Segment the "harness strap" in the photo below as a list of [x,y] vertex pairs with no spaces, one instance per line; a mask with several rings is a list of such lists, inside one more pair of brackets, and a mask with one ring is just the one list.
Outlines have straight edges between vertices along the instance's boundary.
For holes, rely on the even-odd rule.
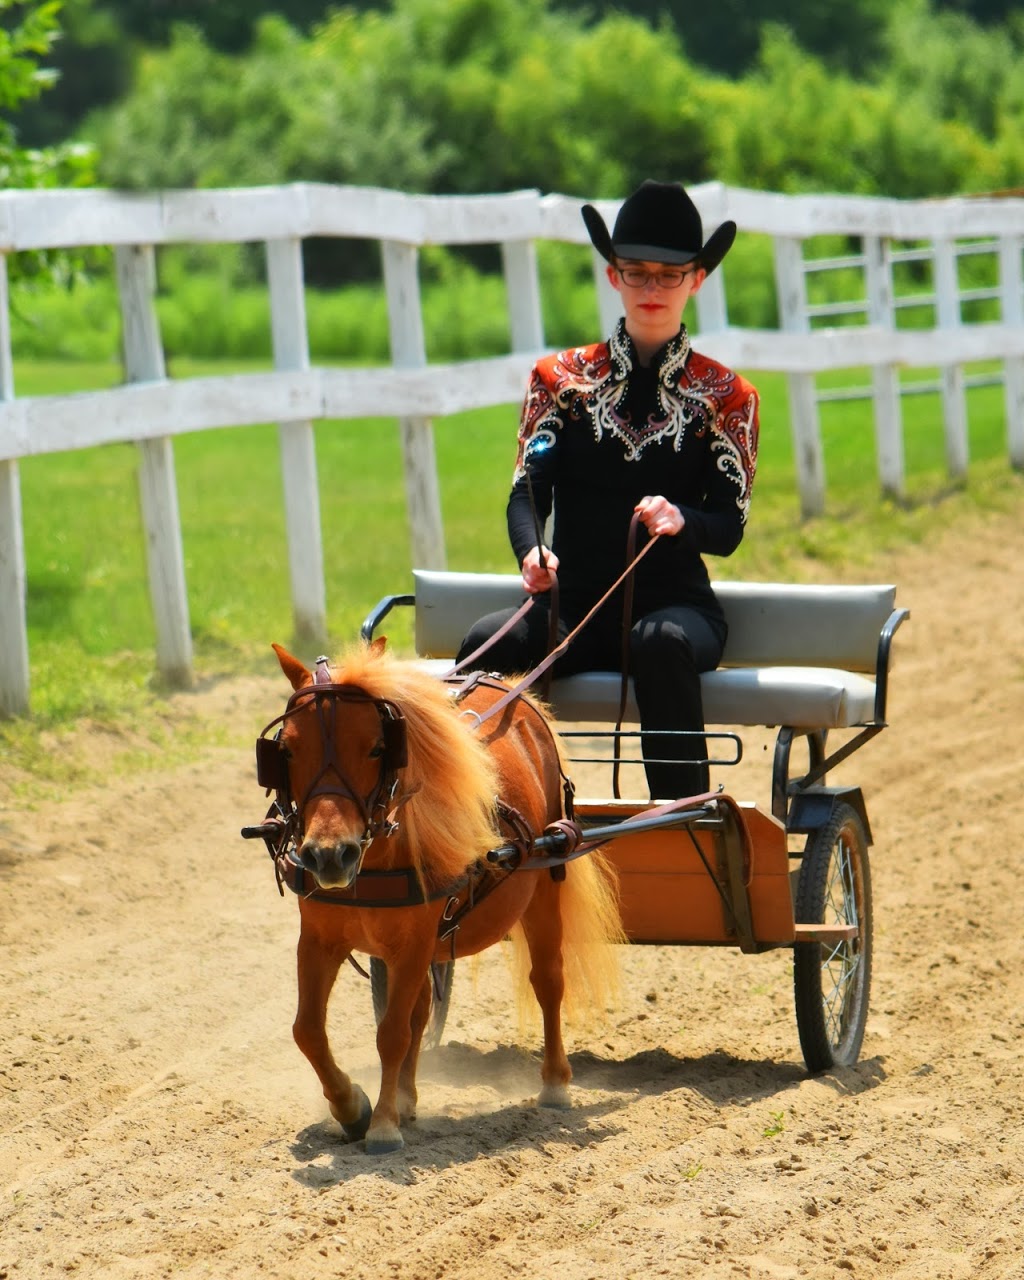
[[439,942],[450,941],[450,961],[456,960],[456,939],[457,933],[467,915],[496,888],[503,878],[499,875],[495,874],[482,863],[477,863],[479,874],[469,879],[467,898],[460,906],[457,894],[451,895],[439,925],[438,938]]
[[[456,703],[460,702],[480,686],[507,693],[510,686],[494,676],[480,671],[475,671],[459,676],[446,675],[439,678],[451,687],[451,694]],[[523,704],[535,713],[554,744],[557,763],[563,786],[563,809],[569,820],[573,817],[575,786],[564,770],[550,721],[535,703],[528,700]],[[478,728],[489,717],[489,713],[481,714],[467,708],[462,714],[475,718],[474,729]]]
[[275,865],[280,883],[285,885],[300,897],[342,906],[369,907],[395,907],[418,906],[450,897],[468,882],[468,876],[461,881],[429,894],[425,894],[413,867],[390,869],[361,869],[352,886],[341,889],[323,889],[314,876],[292,858],[288,850],[276,858]]
[[449,673],[439,677],[442,682],[451,686],[450,692],[454,702],[459,703],[476,689],[481,686],[502,691],[507,690],[508,685],[494,676],[479,670],[475,670],[462,675],[454,675]]
[[[313,875],[294,859],[291,848],[279,848],[276,853],[271,849],[279,887],[286,885],[298,896],[335,905],[365,907],[401,907],[418,906],[448,898],[448,905],[442,917],[440,940],[444,940],[455,933],[466,914],[495,888],[504,877],[499,870],[483,861],[473,864],[461,878],[434,892],[425,893],[413,867],[386,869],[360,869],[353,884],[343,889],[323,889]],[[516,853],[507,860],[517,866],[534,860],[534,837],[528,822],[518,810],[497,798],[495,805],[498,818],[513,833],[510,843]],[[468,899],[455,911],[459,895],[468,888]]]
[[[458,892],[452,895],[442,918],[442,926],[439,931],[439,941],[451,940],[451,961],[456,960],[456,934],[466,916],[503,881],[504,876],[493,867],[482,861],[474,865],[480,872],[479,876],[469,878],[467,899],[458,906]],[[516,851],[503,870],[510,871],[532,863],[535,853],[533,832],[526,818],[514,807],[497,797],[495,804],[497,816],[513,833],[510,844]]]
[[517,809],[498,798],[495,806],[498,817],[513,832],[513,836],[510,842],[519,852],[520,859],[527,859],[534,850],[534,837],[531,827],[526,819]]

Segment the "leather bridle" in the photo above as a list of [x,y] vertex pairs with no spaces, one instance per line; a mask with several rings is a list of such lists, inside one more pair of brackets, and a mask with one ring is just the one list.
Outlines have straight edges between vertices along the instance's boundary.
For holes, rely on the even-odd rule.
[[[281,827],[268,842],[275,860],[291,846],[300,844],[304,835],[306,806],[316,796],[336,796],[354,803],[363,822],[359,866],[371,842],[379,836],[389,837],[398,827],[393,818],[401,771],[407,763],[406,722],[398,705],[389,699],[375,697],[356,686],[331,682],[327,658],[318,658],[313,684],[293,692],[283,713],[265,725],[256,742],[257,778],[260,785],[276,795],[267,820]],[[338,703],[372,704],[380,719],[382,742],[377,780],[365,795],[360,793],[338,759],[335,732]],[[288,752],[281,735],[286,722],[299,712],[311,708],[316,712],[321,738],[321,759],[318,771],[300,798],[293,797],[288,766]],[[277,734],[268,736],[276,726]]]

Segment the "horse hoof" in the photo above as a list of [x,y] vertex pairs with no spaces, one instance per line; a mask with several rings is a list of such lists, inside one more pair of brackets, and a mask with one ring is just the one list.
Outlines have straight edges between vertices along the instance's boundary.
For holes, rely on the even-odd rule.
[[403,1149],[405,1144],[400,1133],[396,1132],[392,1136],[380,1135],[367,1135],[365,1145],[367,1155],[378,1156],[391,1154]]
[[565,1085],[558,1085],[544,1085],[538,1096],[538,1106],[546,1109],[561,1110],[567,1110],[573,1108],[569,1088]]
[[372,1106],[365,1092],[359,1089],[360,1101],[360,1113],[357,1119],[348,1123],[341,1122],[343,1131],[348,1141],[353,1142],[363,1138],[368,1131],[372,1115]]

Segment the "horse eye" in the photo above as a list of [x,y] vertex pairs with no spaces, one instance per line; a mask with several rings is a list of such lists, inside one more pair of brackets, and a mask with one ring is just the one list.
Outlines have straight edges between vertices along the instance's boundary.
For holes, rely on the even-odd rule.
[[384,753],[384,745],[382,741],[376,744],[370,751],[369,756],[372,759],[380,758]]

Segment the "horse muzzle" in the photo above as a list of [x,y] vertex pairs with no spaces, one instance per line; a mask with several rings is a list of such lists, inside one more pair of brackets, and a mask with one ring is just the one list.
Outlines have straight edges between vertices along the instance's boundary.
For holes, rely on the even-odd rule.
[[313,875],[321,886],[326,889],[348,888],[354,883],[362,862],[365,844],[355,842],[323,842],[311,838],[304,841],[297,852],[300,864]]

